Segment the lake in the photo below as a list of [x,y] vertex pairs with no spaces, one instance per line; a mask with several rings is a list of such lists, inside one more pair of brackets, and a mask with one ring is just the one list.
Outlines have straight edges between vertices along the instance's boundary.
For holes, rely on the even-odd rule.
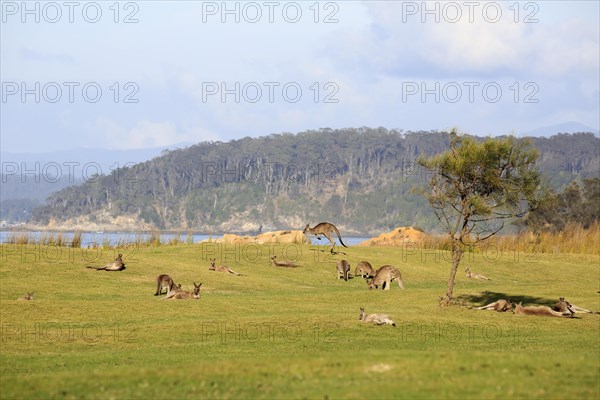
[[[81,239],[82,247],[92,247],[98,245],[103,245],[107,240],[111,247],[120,244],[134,243],[140,241],[144,242],[153,234],[150,232],[83,232]],[[51,231],[30,231],[6,230],[0,232],[0,243],[7,243],[10,237],[26,234],[32,239],[37,242],[45,234],[56,234],[59,232]],[[160,232],[161,243],[167,243],[171,240],[175,239],[179,236],[180,241],[187,242],[189,234],[185,233],[178,234],[174,233],[166,233]],[[197,243],[209,239],[209,238],[216,239],[222,238],[223,234],[201,234],[197,233],[192,235],[192,242]],[[355,245],[371,238],[368,236],[342,236],[346,245]],[[323,237],[320,241],[311,235],[312,244],[319,244],[323,245],[328,244],[328,240]],[[64,238],[68,243],[73,239],[74,232],[62,232]],[[337,240],[335,244],[340,244]]]

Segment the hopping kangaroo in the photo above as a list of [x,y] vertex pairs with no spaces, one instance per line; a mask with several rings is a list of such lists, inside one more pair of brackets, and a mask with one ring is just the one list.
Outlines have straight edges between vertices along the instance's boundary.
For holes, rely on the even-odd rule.
[[361,276],[364,278],[372,278],[374,277],[376,273],[369,262],[365,261],[362,261],[357,264],[355,271],[355,276]]
[[106,265],[102,267],[86,266],[86,268],[89,268],[97,270],[114,271],[121,271],[125,269],[125,265],[123,262],[122,258],[122,254],[118,254],[118,256],[115,260],[114,262],[107,264]]
[[475,308],[477,310],[492,310],[500,312],[504,312],[512,309],[512,304],[509,300],[501,299],[484,306]]
[[345,260],[340,260],[336,265],[337,272],[338,278],[339,279],[343,278],[347,282],[349,277],[350,266],[349,262]]
[[194,289],[192,292],[188,291],[172,291],[168,292],[166,296],[162,299],[200,299],[200,288],[202,284],[196,285],[194,281]]
[[290,268],[298,267],[298,265],[292,262],[282,261],[284,262],[278,261],[276,260],[276,256],[274,255],[270,257],[271,263],[272,266],[283,267],[292,267]]
[[157,287],[156,291],[154,295],[157,296],[162,294],[163,289],[167,289],[167,293],[172,291],[176,291],[181,289],[181,285],[176,285],[173,280],[169,275],[165,274],[160,274],[162,275],[157,276],[156,281]]
[[364,309],[362,306],[360,310],[359,320],[376,324],[377,325],[384,325],[388,324],[389,325],[396,326],[395,322],[389,316],[385,314],[373,314],[365,315]]
[[553,306],[553,310],[559,312],[570,312],[574,314],[577,312],[590,313],[598,313],[600,312],[596,312],[585,309],[574,305],[567,301],[566,301],[564,297],[560,297],[558,302]]
[[342,246],[347,247],[343,242],[339,231],[336,226],[327,222],[318,223],[314,228],[310,228],[308,223],[303,231],[304,234],[314,234],[318,240],[322,239],[318,236],[322,235],[326,237],[330,241],[331,245],[330,253],[334,253],[335,242],[332,236],[333,231],[337,236]]
[[211,263],[211,265],[209,268],[209,270],[221,272],[226,272],[239,276],[242,275],[232,270],[227,266],[223,265],[219,265],[217,266],[215,265],[216,259],[210,259]]
[[574,315],[569,311],[563,313],[552,310],[550,307],[544,306],[531,306],[523,307],[521,302],[515,306],[514,313],[518,315],[534,315],[538,316],[561,317],[571,317]]
[[22,296],[16,299],[18,300],[27,301],[34,300],[34,292],[28,292],[27,295]]
[[381,286],[381,290],[389,290],[391,282],[395,280],[397,281],[398,285],[401,289],[404,289],[403,281],[400,272],[396,267],[389,265],[385,265],[380,268],[376,273],[374,278],[366,280],[370,290],[371,289],[376,288],[377,290]]
[[490,279],[480,274],[472,272],[468,266],[465,270],[467,279],[468,278],[484,280],[490,280]]

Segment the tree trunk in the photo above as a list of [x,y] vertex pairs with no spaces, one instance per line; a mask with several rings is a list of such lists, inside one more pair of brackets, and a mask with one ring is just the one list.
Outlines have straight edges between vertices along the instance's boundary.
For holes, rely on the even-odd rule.
[[448,281],[448,285],[446,295],[445,303],[448,304],[453,297],[453,291],[455,279],[456,274],[463,254],[463,250],[459,244],[457,239],[453,237],[452,240],[452,247],[451,251],[452,259],[452,264],[450,274]]

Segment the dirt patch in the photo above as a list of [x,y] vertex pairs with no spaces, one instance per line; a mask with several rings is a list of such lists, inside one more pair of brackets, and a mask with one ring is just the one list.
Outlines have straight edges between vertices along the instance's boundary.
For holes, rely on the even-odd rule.
[[430,237],[425,233],[412,227],[399,227],[388,233],[383,233],[376,237],[360,243],[358,246],[402,246],[408,243],[422,243]]
[[[259,244],[270,243],[293,243],[300,244],[306,242],[306,238],[302,231],[298,230],[284,230],[282,231],[277,231],[267,232],[254,236],[241,236],[233,234],[224,234],[222,238],[211,240],[212,243],[235,244],[242,244],[255,243]],[[208,240],[203,242],[209,242]]]

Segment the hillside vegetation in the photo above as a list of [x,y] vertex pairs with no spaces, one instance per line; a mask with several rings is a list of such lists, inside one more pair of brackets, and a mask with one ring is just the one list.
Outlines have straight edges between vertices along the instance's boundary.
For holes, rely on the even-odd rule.
[[[351,129],[308,131],[296,135],[282,134],[253,139],[246,138],[229,142],[201,143],[184,149],[172,151],[152,160],[114,171],[110,175],[94,177],[82,185],[67,188],[51,195],[46,206],[34,210],[30,223],[42,227],[81,229],[91,226],[95,229],[119,229],[125,220],[141,229],[163,229],[234,232],[300,228],[305,224],[324,220],[333,221],[346,232],[369,234],[390,230],[398,226],[418,226],[428,231],[436,230],[436,220],[424,198],[413,193],[413,187],[426,183],[427,173],[416,166],[418,155],[434,155],[446,150],[448,146],[447,134],[435,132],[418,132],[404,133],[394,130],[361,128]],[[550,186],[558,190],[574,180],[599,177],[600,161],[597,152],[600,140],[590,133],[530,139],[540,152],[539,168]]]

